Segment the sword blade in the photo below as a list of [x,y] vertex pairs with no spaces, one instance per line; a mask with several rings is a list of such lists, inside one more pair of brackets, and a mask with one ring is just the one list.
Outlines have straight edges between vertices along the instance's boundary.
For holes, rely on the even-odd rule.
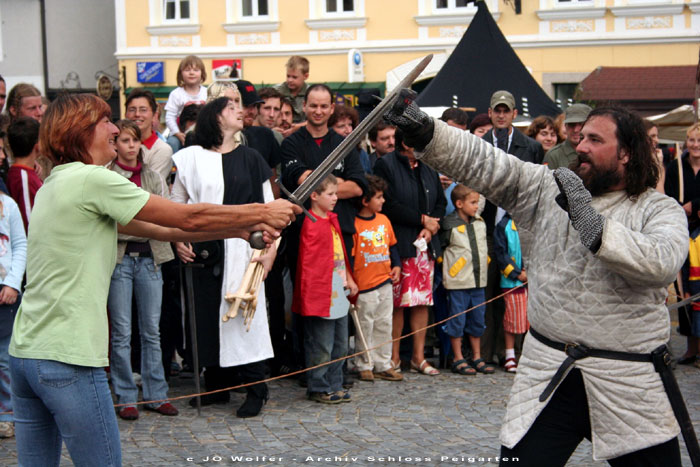
[[364,137],[381,119],[386,111],[393,105],[401,89],[409,87],[426,67],[432,59],[433,55],[429,54],[420,61],[404,78],[368,115],[324,160],[297,188],[292,194],[294,201],[303,204],[319,184],[323,180],[334,170],[338,163],[344,159],[360,142]]

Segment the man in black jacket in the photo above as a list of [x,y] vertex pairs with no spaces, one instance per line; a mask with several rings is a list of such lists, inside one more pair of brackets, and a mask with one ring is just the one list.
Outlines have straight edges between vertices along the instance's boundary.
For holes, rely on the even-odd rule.
[[[316,84],[309,87],[305,96],[304,109],[306,116],[306,125],[285,139],[282,144],[282,175],[281,180],[286,189],[293,192],[330,153],[342,142],[343,138],[328,127],[328,121],[334,110],[332,91],[326,85]],[[338,215],[338,219],[347,251],[352,251],[352,236],[355,232],[354,219],[357,209],[351,199],[362,195],[366,182],[358,151],[354,149],[344,160],[340,162],[332,173],[338,178],[338,202],[334,211]],[[303,218],[299,216],[299,227]]]
[[[331,89],[323,84],[315,84],[307,88],[303,107],[306,117],[306,124],[283,140],[281,147],[281,182],[289,192],[293,192],[344,139],[327,126],[334,109],[334,97]],[[367,185],[358,150],[354,149],[345,159],[338,164],[332,173],[338,180],[338,201],[334,210],[337,215],[347,253],[352,252],[355,216],[357,209],[353,199],[362,195]],[[299,216],[284,232],[286,258],[292,280],[295,278],[299,246],[299,239],[303,216]],[[303,321],[295,320],[295,329],[298,339],[295,351],[297,361],[301,364],[304,360],[303,337]]]
[[[513,95],[509,91],[501,90],[492,94],[488,114],[494,128],[482,136],[484,140],[526,162],[541,163],[544,157],[544,152],[540,143],[520,132],[511,125],[518,113]],[[505,310],[503,300],[490,301],[487,306],[486,321],[487,329],[482,339],[482,354],[487,361],[494,361],[496,356],[501,363],[505,359],[504,355],[505,347],[503,339],[503,330],[502,321]],[[490,254],[493,258],[493,234],[496,222],[497,207],[487,200],[482,216],[487,226],[487,240]],[[486,294],[487,301],[500,293],[500,275],[495,262],[490,262]],[[518,339],[517,345],[519,349],[522,339]]]
[[501,90],[496,92],[492,95],[488,112],[489,117],[493,125],[493,129],[484,135],[483,139],[526,162],[541,163],[544,157],[544,152],[542,146],[538,142],[522,133],[513,127],[512,123],[514,119],[518,114],[513,95],[509,91]]

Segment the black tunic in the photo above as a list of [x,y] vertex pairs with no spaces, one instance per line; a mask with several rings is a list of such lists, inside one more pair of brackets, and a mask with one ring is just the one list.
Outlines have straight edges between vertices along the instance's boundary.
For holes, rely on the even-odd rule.
[[[196,263],[201,263],[205,267],[193,269],[193,283],[194,287],[199,361],[201,366],[219,366],[219,314],[224,265],[224,240],[194,243],[193,248],[197,254]],[[271,170],[260,154],[255,150],[244,146],[240,146],[230,152],[222,155],[222,168],[224,179],[224,188],[223,205],[236,205],[252,203],[264,203],[264,198],[262,184],[271,178]]]

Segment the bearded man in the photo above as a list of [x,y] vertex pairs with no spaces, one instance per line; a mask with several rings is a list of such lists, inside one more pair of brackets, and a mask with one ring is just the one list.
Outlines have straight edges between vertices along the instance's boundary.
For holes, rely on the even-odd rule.
[[408,90],[386,117],[406,132],[409,143],[419,149],[415,157],[481,193],[511,214],[519,229],[529,231],[533,239],[530,259],[528,317],[532,327],[525,340],[501,433],[501,458],[519,458],[518,465],[563,465],[583,438],[592,439],[595,460],[608,460],[611,465],[681,465],[678,439],[679,427],[664,387],[672,373],[664,363],[671,328],[665,303],[667,285],[672,282],[687,255],[688,245],[685,215],[676,202],[654,191],[659,171],[640,118],[624,110],[607,108],[592,110],[585,123],[573,172],[565,167],[552,172],[547,167],[523,162],[475,137],[427,116],[413,104]]

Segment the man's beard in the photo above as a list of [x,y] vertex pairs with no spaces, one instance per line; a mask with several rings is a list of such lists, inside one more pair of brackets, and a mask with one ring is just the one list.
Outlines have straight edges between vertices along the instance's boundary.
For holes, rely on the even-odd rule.
[[[622,177],[618,172],[618,167],[602,169],[596,166],[588,156],[579,153],[577,158],[570,164],[569,168],[581,178],[586,189],[590,192],[592,196],[598,196],[603,194],[609,192],[611,187],[618,185],[621,181]],[[587,170],[582,169],[581,164],[587,162],[589,165]]]

